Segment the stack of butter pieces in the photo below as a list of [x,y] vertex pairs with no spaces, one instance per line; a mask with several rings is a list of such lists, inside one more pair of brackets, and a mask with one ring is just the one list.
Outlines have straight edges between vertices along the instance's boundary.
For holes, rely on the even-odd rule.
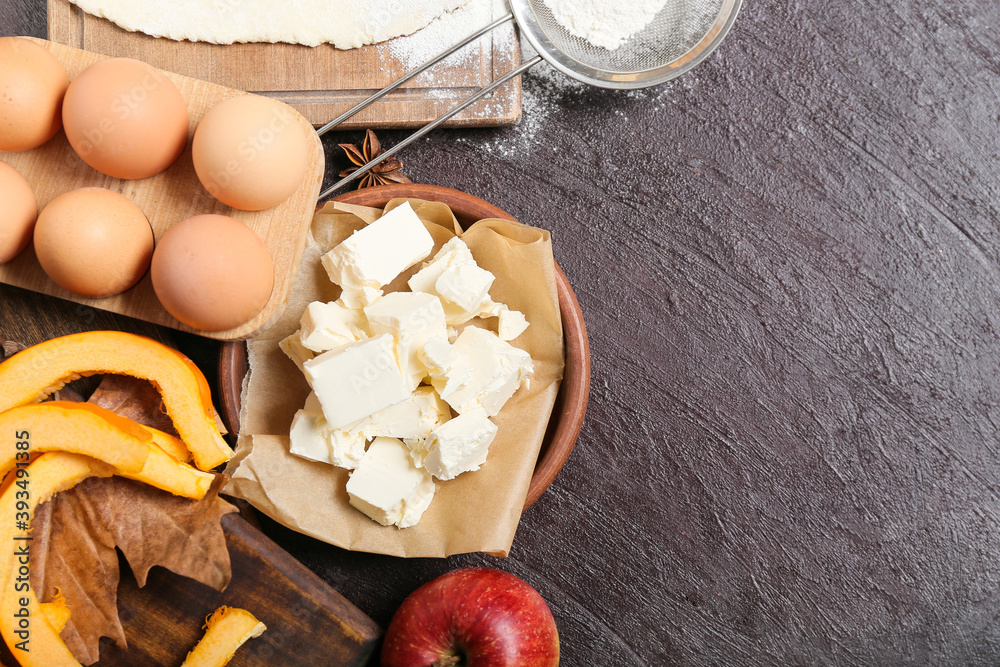
[[[469,247],[458,237],[452,239],[407,282],[412,291],[383,294],[383,287],[432,253],[434,240],[407,202],[355,233],[320,258],[332,282],[343,288],[338,301],[310,303],[301,318],[299,330],[279,343],[282,350],[300,367],[313,392],[293,419],[290,434],[291,454],[351,470],[347,488],[351,505],[382,525],[413,526],[430,504],[435,490],[434,478],[447,481],[483,465],[498,428],[491,420],[534,372],[530,354],[508,343],[529,326],[523,314],[491,299],[488,293],[496,277],[476,264]],[[471,324],[475,319],[496,318],[496,332]]]

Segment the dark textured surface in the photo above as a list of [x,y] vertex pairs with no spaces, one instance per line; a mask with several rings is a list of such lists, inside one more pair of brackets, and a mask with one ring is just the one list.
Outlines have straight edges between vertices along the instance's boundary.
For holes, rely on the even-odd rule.
[[[591,335],[594,393],[578,447],[552,488],[525,514],[509,559],[480,556],[412,561],[343,552],[265,522],[269,534],[384,626],[407,593],[437,574],[464,565],[485,564],[513,571],[537,587],[551,604],[561,631],[565,665],[929,664],[962,665],[1000,663],[1000,500],[998,299],[1000,68],[1000,4],[990,0],[897,3],[749,0],[727,41],[706,62],[672,85],[621,95],[576,86],[540,68],[525,80],[525,122],[517,129],[440,132],[402,154],[410,178],[465,190],[554,233],[556,255],[580,298]],[[0,0],[0,32],[44,35],[43,2]],[[358,136],[328,136],[328,155],[338,142]]]

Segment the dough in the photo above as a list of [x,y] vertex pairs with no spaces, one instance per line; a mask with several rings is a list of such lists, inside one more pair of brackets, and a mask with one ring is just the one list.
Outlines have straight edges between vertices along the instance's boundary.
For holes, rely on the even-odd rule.
[[238,42],[284,42],[315,46],[328,42],[339,49],[351,49],[415,32],[442,14],[465,5],[468,0],[119,0],[70,0],[85,12],[107,19],[128,30],[165,38],[226,44]]

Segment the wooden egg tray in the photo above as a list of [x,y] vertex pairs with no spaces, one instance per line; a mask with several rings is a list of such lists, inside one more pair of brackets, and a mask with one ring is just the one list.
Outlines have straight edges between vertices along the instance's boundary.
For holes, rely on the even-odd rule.
[[[274,263],[275,279],[271,297],[262,310],[250,321],[227,331],[206,332],[189,327],[177,321],[160,304],[153,290],[148,272],[138,284],[122,294],[102,299],[89,299],[75,295],[59,287],[41,270],[31,244],[14,260],[0,266],[0,282],[69,300],[88,306],[221,340],[246,339],[279,317],[293,285],[323,179],[325,163],[322,145],[311,125],[300,113],[291,111],[311,139],[306,176],[299,188],[288,200],[273,208],[256,212],[236,210],[214,199],[198,180],[191,158],[191,138],[198,123],[207,111],[220,101],[246,93],[185,76],[164,72],[178,88],[187,103],[190,123],[188,145],[179,159],[164,172],[149,178],[131,181],[112,178],[89,167],[74,151],[62,131],[41,147],[25,152],[0,152],[0,160],[13,166],[31,184],[40,210],[56,197],[73,189],[84,187],[104,187],[123,194],[141,208],[149,220],[157,242],[171,225],[194,215],[212,213],[227,215],[243,222],[265,241]],[[50,50],[64,66],[71,81],[86,67],[107,57],[39,39],[32,39]]]

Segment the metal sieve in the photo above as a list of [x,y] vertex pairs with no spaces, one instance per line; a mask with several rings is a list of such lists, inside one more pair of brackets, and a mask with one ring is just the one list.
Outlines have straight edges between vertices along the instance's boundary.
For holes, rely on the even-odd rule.
[[636,89],[663,83],[691,69],[713,51],[726,35],[735,20],[742,0],[668,0],[652,22],[616,50],[607,50],[571,34],[557,22],[544,0],[510,0],[513,14],[523,35],[537,52],[554,67],[571,77],[595,86],[617,89]]
[[543,60],[570,77],[590,85],[612,89],[639,89],[663,83],[680,75],[697,65],[719,45],[736,19],[743,0],[668,0],[649,25],[631,37],[620,48],[609,50],[596,46],[582,38],[573,35],[557,22],[544,0],[509,0],[512,12],[485,26],[317,130],[320,136],[480,37],[511,21],[515,21],[523,36],[538,54],[514,70],[485,86],[447,113],[419,130],[321,193],[321,200],[351,181],[365,174],[381,162],[430,132],[509,81]]

